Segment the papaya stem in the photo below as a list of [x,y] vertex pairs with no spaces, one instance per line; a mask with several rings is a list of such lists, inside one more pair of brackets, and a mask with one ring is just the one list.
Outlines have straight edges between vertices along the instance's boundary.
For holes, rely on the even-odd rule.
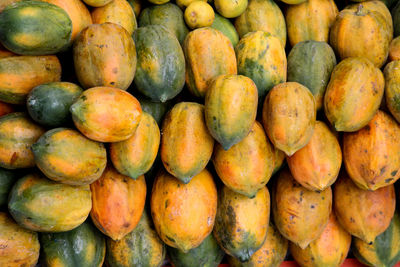
[[359,4],[357,10],[356,15],[360,16],[363,15],[363,5],[361,4]]

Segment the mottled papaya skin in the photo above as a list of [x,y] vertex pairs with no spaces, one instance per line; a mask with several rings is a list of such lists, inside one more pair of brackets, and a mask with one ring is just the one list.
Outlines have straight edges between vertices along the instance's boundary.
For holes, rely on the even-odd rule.
[[308,89],[302,85],[296,82],[289,82],[276,85],[268,94],[264,102],[262,114],[263,125],[269,138],[275,147],[283,151],[286,155],[290,156],[306,145],[312,136],[316,119],[316,106],[314,97]]
[[[203,27],[190,32],[186,37],[183,46],[186,62],[186,83],[191,93],[198,97],[204,97],[211,81],[218,76],[224,74],[237,74],[237,63],[234,49],[228,37],[227,37],[221,32],[209,27]],[[214,49],[210,49],[211,46]]]
[[34,155],[31,150],[31,146],[36,142],[45,131],[44,129],[33,122],[26,113],[18,112],[14,112],[0,117],[0,167],[8,169],[30,168],[35,166]]
[[143,213],[146,197],[146,184],[143,175],[134,180],[127,176],[118,173],[110,164],[105,170],[102,176],[96,181],[90,185],[92,196],[92,200],[93,206],[90,215],[96,227],[106,235],[110,237],[114,240],[120,240],[136,227]]
[[124,141],[113,143],[110,144],[110,158],[115,168],[121,173],[135,179],[149,170],[155,161],[158,152],[160,141],[160,131],[157,123],[152,116],[143,111],[141,120],[133,136]]
[[303,187],[298,183],[294,179],[288,169],[284,169],[280,173],[272,192],[272,206],[275,224],[280,232],[283,236],[303,249],[307,247],[310,243],[319,237],[328,222],[332,207],[332,192],[330,187],[320,192],[311,191]]
[[240,75],[220,75],[213,81],[207,91],[205,99],[205,120],[210,133],[222,146],[226,150],[230,149],[231,147],[239,142],[248,135],[255,121],[257,110],[257,105],[258,97],[257,88],[254,82],[248,77]]
[[91,15],[94,24],[100,24],[108,22],[117,24],[122,26],[131,36],[137,27],[137,23],[135,14],[130,4],[125,0],[114,0],[109,3],[101,7],[94,8],[91,13]]
[[330,130],[326,124],[320,121],[316,121],[314,132],[308,144],[291,156],[286,159],[291,172],[296,181],[306,188],[313,191],[323,191],[334,183],[340,171],[342,160],[342,153],[339,142],[334,134]]
[[397,37],[393,39],[390,44],[389,49],[388,62],[394,61],[396,60],[400,60],[400,37]]
[[377,236],[385,231],[389,225],[395,211],[395,197],[394,186],[390,185],[373,191],[364,190],[359,188],[348,176],[344,171],[339,177],[335,184],[334,191],[334,210],[340,223],[345,230],[352,235],[359,238],[368,243],[372,244]]
[[109,267],[129,267],[133,266],[156,267],[160,267],[163,263],[165,258],[166,252],[165,246],[158,236],[155,230],[150,216],[144,211],[140,220],[136,228],[119,241],[115,241],[111,239],[107,239],[107,250],[106,261]]
[[[390,112],[396,120],[396,121],[400,123],[400,85],[399,87],[400,81],[400,61],[396,60],[387,64],[384,70],[385,84],[385,95],[386,105]],[[400,36],[399,39],[400,41]]]
[[61,66],[57,56],[17,56],[13,57],[0,58],[0,100],[7,103],[16,104],[25,104],[26,97],[33,88],[41,84],[52,82],[60,81],[61,77]]
[[267,236],[261,248],[256,251],[250,258],[249,261],[241,262],[233,256],[228,256],[228,261],[231,267],[279,267],[285,259],[287,253],[288,247],[288,241],[282,236],[274,225],[270,222],[268,229]]
[[212,233],[204,239],[204,240],[199,246],[190,250],[186,253],[184,253],[178,249],[171,247],[167,247],[168,254],[169,258],[172,262],[175,267],[191,267],[195,266],[212,267],[217,267],[221,262],[225,254],[225,253],[220,247],[214,237]]
[[327,43],[309,40],[307,41],[297,43],[291,50],[288,56],[288,81],[293,82],[297,82],[303,85],[312,92],[316,102],[317,109],[320,110],[323,106],[324,94],[332,72],[336,64],[336,58],[333,50]]
[[390,27],[383,14],[374,11],[370,11],[359,4],[356,10],[350,9],[345,9],[340,12],[332,26],[330,33],[330,43],[336,53],[342,60],[351,57],[363,57],[371,61],[376,67],[380,68],[386,61],[389,50],[389,45],[393,35],[392,35]]
[[36,266],[39,256],[40,246],[38,237],[37,233],[23,228],[14,222],[14,221],[8,214],[4,212],[0,212],[0,265],[6,267],[22,267],[20,266],[32,267]]
[[309,0],[297,5],[288,5],[285,16],[289,41],[292,47],[296,45],[297,43],[310,40],[328,43],[329,35],[329,31],[335,20],[339,12],[334,0]]
[[58,6],[62,8],[67,13],[70,18],[72,22],[72,28],[71,41],[74,41],[77,36],[83,29],[92,24],[92,19],[88,9],[81,0],[71,0],[67,1],[61,0],[41,0],[39,1],[51,3]]
[[85,3],[90,6],[95,7],[100,7],[105,5],[109,3],[114,0],[81,0]]
[[268,140],[262,126],[259,122],[255,122],[249,134],[241,141],[228,150],[224,150],[222,146],[218,144],[215,147],[213,157],[213,163],[216,171],[219,177],[227,187],[236,192],[251,198],[255,196],[258,190],[264,187],[271,177],[274,168],[275,160],[274,149]]
[[266,239],[270,216],[270,195],[266,186],[260,189],[253,199],[235,192],[225,186],[219,191],[218,202],[218,208],[213,233],[218,243],[228,255],[238,258],[241,262],[248,261],[251,257],[263,244]]
[[39,232],[63,232],[71,230],[83,223],[87,218],[92,207],[91,194],[89,185],[81,186],[74,186],[57,183],[47,179],[41,173],[33,173],[25,176],[17,181],[10,193],[8,207],[9,211],[18,224],[27,229]]
[[[339,63],[333,70],[324,98],[324,110],[327,118],[337,131],[352,132],[357,131],[368,124],[378,109],[382,99],[384,91],[384,78],[382,72],[369,61],[364,58],[347,58]],[[356,81],[353,77],[359,77]]]
[[185,38],[189,31],[185,23],[182,10],[178,6],[173,3],[167,3],[160,5],[155,5],[147,7],[141,12],[139,19],[139,23],[140,27],[151,25],[162,25],[166,27],[170,32],[174,34],[180,43],[183,44]]
[[400,217],[398,213],[395,213],[393,218],[388,228],[381,234],[377,236],[373,244],[369,244],[357,238],[353,238],[353,245],[352,250],[357,259],[361,262],[369,266],[376,266],[391,267],[396,265],[400,260]]
[[103,264],[105,256],[105,252],[106,246],[104,236],[89,222],[85,222],[71,231],[59,233],[43,233],[40,237],[40,241],[43,253],[42,259],[47,267],[67,267],[71,266],[92,267],[101,267]]
[[354,181],[356,185],[365,190],[375,190],[379,188],[387,186],[396,182],[400,177],[400,127],[391,116],[382,111],[378,111],[369,124],[357,132],[351,133],[345,133],[343,139],[343,154],[345,166],[350,178]]
[[90,184],[99,178],[103,172],[106,166],[107,160],[106,150],[103,144],[88,139],[75,130],[64,128],[55,128],[42,135],[36,143],[32,145],[32,149],[37,167],[50,179],[59,182],[72,185],[85,185]]
[[249,33],[242,37],[235,48],[238,65],[238,74],[240,74],[250,78],[255,82],[258,90],[258,95],[261,104],[264,99],[268,91],[278,84],[286,81],[287,75],[287,62],[284,47],[278,38],[266,32],[258,31]]
[[73,52],[73,56],[76,75],[81,85],[85,88],[89,88],[99,86],[113,87],[125,90],[129,87],[133,80],[135,75],[137,61],[135,44],[129,33],[122,26],[112,23],[105,23],[101,24],[93,24],[86,28],[79,34],[74,43]]
[[345,231],[336,219],[334,212],[332,212],[327,225],[319,237],[308,245],[305,249],[302,249],[294,243],[290,243],[290,251],[296,262],[303,267],[316,267],[321,266],[332,267],[341,266],[347,256],[351,243],[351,235]]
[[234,24],[240,38],[250,32],[260,31],[267,32],[279,38],[284,48],[286,44],[286,26],[285,19],[278,5],[272,0],[249,0],[248,5],[246,9],[240,16],[236,18]]
[[180,180],[185,183],[189,183],[191,179],[205,168],[211,157],[213,152],[214,140],[208,131],[204,118],[204,106],[200,104],[192,102],[182,102],[175,105],[166,116],[163,122],[161,144],[161,158],[164,166],[167,171]]
[[133,135],[141,119],[142,110],[139,101],[132,95],[120,89],[108,87],[95,87],[85,91],[81,95],[70,108],[74,123],[80,132],[90,139],[101,142],[117,142],[126,140]]
[[163,170],[159,172],[155,179],[151,197],[151,212],[157,233],[163,241],[169,246],[177,248],[185,253],[201,244],[206,237],[210,234],[213,228],[217,209],[217,190],[211,174],[205,169],[193,178],[190,183],[185,184]]

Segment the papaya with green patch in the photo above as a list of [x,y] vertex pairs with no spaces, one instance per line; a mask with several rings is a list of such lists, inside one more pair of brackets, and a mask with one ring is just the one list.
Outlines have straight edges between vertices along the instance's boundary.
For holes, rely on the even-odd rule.
[[40,247],[38,235],[37,233],[26,229],[18,225],[8,214],[4,212],[0,212],[0,265],[10,267],[19,267],[24,266],[31,267],[36,266],[39,258]]
[[248,261],[251,257],[263,244],[266,239],[270,216],[270,195],[267,187],[261,188],[253,198],[248,197],[235,192],[224,186],[219,193],[217,214],[213,233],[218,243],[224,250],[227,254],[238,258],[241,262]]
[[68,14],[61,8],[55,5],[44,2],[27,0],[29,1],[20,1],[6,7],[0,14],[0,42],[9,50],[17,54],[24,55],[51,55],[65,50],[70,43],[72,31],[72,22]]
[[120,240],[135,228],[139,222],[143,212],[145,203],[147,190],[144,176],[141,176],[134,180],[127,176],[120,174],[110,164],[105,170],[99,179],[90,185],[92,196],[92,209],[90,215],[93,222],[99,230],[114,240]]
[[70,110],[74,124],[80,132],[90,139],[101,142],[116,142],[126,140],[134,134],[141,118],[142,110],[139,102],[134,96],[123,90],[110,87],[94,87],[83,92],[77,100],[71,105]]
[[258,95],[261,104],[269,90],[270,90],[276,85],[280,83],[286,82],[287,76],[287,61],[284,47],[277,37],[267,32],[257,31],[246,34],[242,37],[235,49],[238,63],[238,74],[246,76],[252,79],[256,85],[258,90]]
[[133,35],[134,40],[137,48],[137,67],[134,82],[137,88],[141,93],[155,101],[164,102],[173,98],[182,91],[185,83],[185,58],[181,47],[176,37],[166,28],[160,25],[148,25],[137,29]]
[[150,216],[144,211],[140,220],[136,228],[119,241],[115,241],[111,239],[107,239],[107,247],[106,262],[111,267],[127,267],[136,266],[159,267],[164,263],[166,253],[166,249],[164,243],[160,239],[155,230]]
[[103,144],[90,140],[75,130],[66,128],[55,128],[42,135],[36,143],[32,145],[32,149],[37,167],[49,178],[57,182],[73,185],[86,185],[90,184],[99,178],[106,167],[107,159],[106,150]]
[[247,136],[252,128],[256,118],[258,98],[257,88],[254,82],[248,77],[241,75],[220,75],[212,81],[207,91],[205,98],[205,120],[210,134],[222,145],[223,149],[227,150]]
[[170,246],[178,249],[185,253],[194,248],[198,247],[203,241],[212,231],[217,210],[217,190],[212,175],[205,169],[197,175],[187,184],[182,183],[182,182],[163,170],[158,173],[154,181],[150,203],[151,203],[151,212],[156,231],[164,243]]
[[0,117],[0,167],[8,169],[17,169],[34,167],[35,165],[34,155],[31,150],[31,146],[44,134],[45,130],[40,126],[34,123],[27,114],[20,112],[14,112]]
[[230,21],[230,20],[222,16],[217,13],[215,13],[215,15],[213,23],[211,27],[222,32],[224,35],[228,37],[234,47],[236,47],[236,46],[239,41],[239,36],[234,26]]
[[70,122],[71,118],[69,109],[75,100],[80,96],[83,91],[82,88],[75,84],[67,82],[53,82],[40,85],[36,87],[28,94],[27,101],[27,110],[32,119],[41,125],[53,127],[60,127]]
[[46,179],[41,173],[33,173],[25,176],[18,180],[10,192],[8,207],[10,213],[17,223],[27,229],[39,232],[63,232],[71,230],[82,224],[87,218],[92,207],[91,194],[89,185],[81,186],[73,186],[59,183]]
[[214,144],[214,140],[208,131],[204,117],[204,106],[200,104],[192,102],[182,102],[175,105],[169,112],[164,119],[162,127],[161,150],[161,159],[166,170],[184,183],[189,183],[192,178],[203,170],[207,165],[212,155]]
[[25,104],[26,98],[29,92],[35,87],[41,84],[60,81],[61,77],[61,64],[56,56],[17,56],[13,57],[0,58],[0,100],[7,103],[14,104]]
[[109,151],[111,160],[114,166],[121,174],[126,175],[134,179],[145,173],[150,169],[154,162],[158,153],[160,141],[160,131],[156,122],[152,116],[143,111],[141,120],[133,136],[124,141],[112,143],[111,142]]
[[102,235],[90,222],[86,221],[76,228],[70,231],[59,233],[42,233],[40,236],[40,241],[43,253],[43,261],[47,267],[67,267],[71,266],[94,267],[101,267],[104,261],[106,248],[105,239]]
[[141,105],[142,111],[147,113],[153,117],[159,126],[162,125],[162,122],[165,115],[169,110],[171,107],[173,102],[171,101],[167,101],[163,103],[161,102],[157,102],[151,101],[151,99],[144,97],[138,96],[137,98],[139,101]]
[[400,80],[400,61],[396,60],[387,64],[384,70],[385,84],[385,95],[386,105],[390,112],[396,120],[396,121],[400,123],[400,88],[399,84]]
[[192,249],[185,253],[176,248],[171,247],[167,247],[168,255],[172,262],[174,266],[179,267],[190,267],[194,266],[215,267],[219,266],[225,254],[223,250],[219,246],[212,233],[210,233],[198,247]]

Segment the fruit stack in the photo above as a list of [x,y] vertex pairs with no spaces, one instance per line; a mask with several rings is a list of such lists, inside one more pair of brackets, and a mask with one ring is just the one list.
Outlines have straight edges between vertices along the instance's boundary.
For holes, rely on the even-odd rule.
[[232,266],[278,266],[287,258],[293,259],[301,266],[340,266],[349,255],[370,266],[394,266],[400,261],[400,217],[396,209],[400,171],[400,2],[375,0],[352,3],[345,0],[220,0],[208,1],[178,0],[174,3],[163,0],[0,0],[0,266],[64,266],[157,267],[167,263],[178,267],[217,266],[223,261]]

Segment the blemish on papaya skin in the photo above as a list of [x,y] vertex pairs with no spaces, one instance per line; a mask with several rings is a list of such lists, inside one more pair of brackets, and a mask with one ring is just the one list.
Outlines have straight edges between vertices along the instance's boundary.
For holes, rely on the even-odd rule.
[[396,176],[396,175],[398,171],[399,170],[394,170],[396,171],[392,171],[391,174],[392,176]]

